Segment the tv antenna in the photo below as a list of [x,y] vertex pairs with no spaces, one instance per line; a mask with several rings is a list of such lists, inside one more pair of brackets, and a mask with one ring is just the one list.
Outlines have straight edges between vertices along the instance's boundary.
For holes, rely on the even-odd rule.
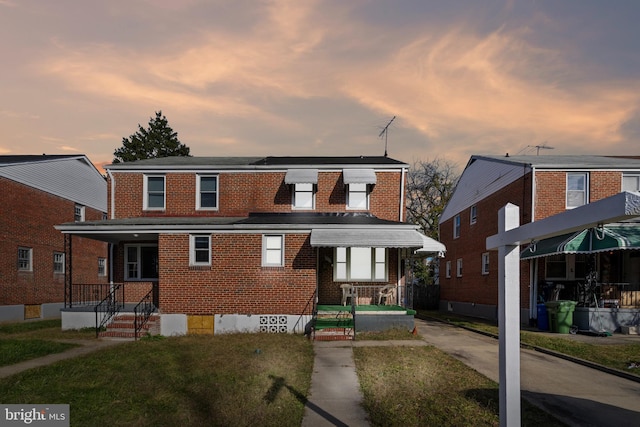
[[532,147],[535,147],[537,151],[536,154],[537,155],[539,155],[540,149],[554,149],[554,147],[548,146],[546,141],[541,145],[536,145]]
[[388,131],[389,127],[394,120],[395,120],[396,116],[393,116],[393,117],[382,130],[379,135],[379,139],[380,138],[384,135],[385,139],[385,148],[384,157],[386,157],[388,156],[387,151],[387,145]]

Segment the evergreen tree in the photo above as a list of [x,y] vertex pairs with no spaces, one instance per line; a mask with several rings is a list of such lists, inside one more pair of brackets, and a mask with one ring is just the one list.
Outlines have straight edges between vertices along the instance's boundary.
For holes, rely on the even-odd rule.
[[127,138],[123,138],[122,142],[122,146],[114,151],[114,156],[113,163],[127,162],[152,158],[156,158],[174,156],[189,156],[190,148],[179,142],[177,134],[168,124],[166,117],[162,115],[162,111],[157,111],[155,119],[150,117],[149,126],[146,130],[138,123],[138,131]]

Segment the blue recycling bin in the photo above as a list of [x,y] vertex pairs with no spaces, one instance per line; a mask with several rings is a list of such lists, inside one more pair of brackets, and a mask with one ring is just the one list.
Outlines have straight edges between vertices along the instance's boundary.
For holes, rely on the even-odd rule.
[[549,331],[549,320],[546,306],[543,302],[537,305],[537,326],[540,331]]

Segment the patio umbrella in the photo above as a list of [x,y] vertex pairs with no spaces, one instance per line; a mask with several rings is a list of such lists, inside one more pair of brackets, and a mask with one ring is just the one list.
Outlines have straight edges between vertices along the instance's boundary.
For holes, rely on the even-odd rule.
[[577,232],[562,235],[532,243],[521,252],[521,259],[530,259],[558,254],[576,254],[581,253],[585,254],[627,249],[640,249],[640,227],[635,223],[628,224],[622,223],[615,223],[600,227],[587,229]]

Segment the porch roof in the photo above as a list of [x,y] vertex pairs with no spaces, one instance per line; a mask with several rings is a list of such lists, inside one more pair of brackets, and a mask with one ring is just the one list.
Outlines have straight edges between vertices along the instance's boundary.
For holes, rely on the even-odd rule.
[[424,244],[423,235],[416,230],[400,229],[373,229],[351,228],[324,228],[320,229],[312,229],[310,241],[312,247],[376,247],[399,248],[422,248]]

